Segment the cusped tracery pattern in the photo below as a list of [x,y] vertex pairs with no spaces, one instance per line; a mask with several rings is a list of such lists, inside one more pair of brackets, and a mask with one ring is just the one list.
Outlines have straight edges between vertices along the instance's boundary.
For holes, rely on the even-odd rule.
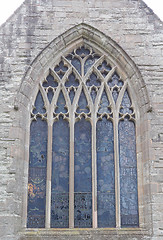
[[[49,69],[49,73],[41,82],[39,89],[31,114],[30,153],[29,165],[28,220],[27,227],[40,228],[47,226],[53,228],[69,228],[124,227],[138,227],[139,224],[138,209],[137,176],[136,143],[136,133],[135,135],[136,118],[133,104],[129,92],[127,81],[122,78],[119,70],[105,55],[85,44],[83,44],[72,51],[61,57],[53,67]],[[115,210],[120,208],[120,212]],[[119,182],[115,180],[119,178]]]

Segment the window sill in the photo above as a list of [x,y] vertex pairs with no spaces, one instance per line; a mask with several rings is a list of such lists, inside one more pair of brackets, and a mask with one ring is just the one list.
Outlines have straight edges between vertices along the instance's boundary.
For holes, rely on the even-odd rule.
[[57,228],[59,229],[54,228],[56,229],[51,228],[49,229],[35,229],[29,228],[31,229],[24,229],[20,234],[23,238],[20,239],[36,239],[33,237],[37,237],[38,240],[40,236],[41,237],[46,237],[44,238],[51,237],[58,237],[57,239],[61,239],[60,237],[62,236],[67,237],[66,239],[68,240],[70,236],[78,237],[77,239],[79,239],[79,236],[84,236],[86,237],[82,239],[87,239],[86,236],[96,236],[98,237],[106,235],[114,235],[114,237],[122,235],[129,235],[133,237],[139,236],[150,235],[148,231],[144,229],[138,228],[125,228],[121,229],[111,228],[99,228],[95,229],[85,228],[65,229]]

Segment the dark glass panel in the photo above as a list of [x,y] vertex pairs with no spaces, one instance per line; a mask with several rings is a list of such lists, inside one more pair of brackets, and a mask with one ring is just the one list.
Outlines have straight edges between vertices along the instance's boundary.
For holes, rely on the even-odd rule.
[[81,76],[81,63],[79,59],[75,57],[71,60],[71,63],[76,69],[79,73]]
[[71,103],[72,103],[75,96],[75,92],[74,89],[71,89],[69,93],[69,95]]
[[60,62],[54,69],[56,73],[57,73],[60,78],[64,78],[63,77],[65,73],[68,69],[68,67],[64,65],[64,63],[65,62],[61,61]]
[[115,88],[112,93],[113,98],[116,104],[119,94],[118,90],[119,89]]
[[34,115],[35,114],[39,113],[44,114],[46,111],[44,107],[44,103],[43,98],[40,91],[39,91],[36,98],[35,103],[35,107],[33,111]]
[[75,227],[80,228],[91,228],[92,226],[92,193],[90,192],[88,193],[75,193],[75,207],[74,205],[75,211]]
[[79,86],[79,80],[77,80],[74,73],[72,72],[68,77],[67,82],[66,80],[65,86],[68,87],[74,86],[75,87]]
[[119,122],[119,150],[120,172],[120,195],[121,217],[121,226],[124,227],[138,227],[139,223],[138,210],[138,203],[137,182],[137,170],[136,149],[135,126],[134,122],[130,121],[129,121],[126,117],[125,120]]
[[129,113],[129,114],[133,113],[133,111],[131,107],[131,101],[128,93],[127,90],[125,92],[122,100],[120,112],[124,114]]
[[69,129],[68,122],[60,118],[59,121],[53,123],[53,137],[52,158],[52,189],[51,210],[51,227],[56,228],[68,228],[69,220],[69,193],[68,195],[69,189]]
[[78,104],[77,113],[82,113],[80,112],[89,113],[89,109],[87,105],[87,101],[84,91],[82,90],[79,100]]
[[110,87],[114,87],[116,85],[120,87],[123,86],[123,81],[121,81],[119,75],[116,73],[114,73],[112,77],[108,82],[108,84]]
[[81,47],[76,50],[76,54],[78,55],[82,58],[83,58],[88,55],[90,54],[90,50],[85,48],[83,45],[82,47]]
[[110,105],[105,89],[102,94],[99,106],[99,111],[97,112],[102,113],[110,113],[111,112],[109,106]]
[[64,96],[61,90],[57,101],[57,106],[55,110],[56,113],[61,113],[59,112],[66,113],[67,113],[67,109],[65,107],[66,104]]
[[98,67],[98,69],[105,78],[106,76],[111,69],[112,69],[110,65],[108,64],[107,63],[105,59],[102,63],[102,65],[101,63]]
[[97,93],[96,89],[92,88],[91,91],[91,93],[90,93],[93,103],[95,102],[96,97]]
[[51,86],[52,87],[57,87],[58,85],[57,81],[53,79],[55,78],[50,74],[49,74],[46,79],[48,81],[43,83],[43,87],[47,87]]
[[49,89],[47,94],[49,102],[51,103],[54,93],[52,89]]
[[86,83],[87,86],[93,86],[91,85],[100,86],[101,84],[101,83],[99,79],[95,73],[92,73]]
[[87,72],[95,62],[98,58],[99,60],[99,56],[95,55],[93,56],[89,56],[87,60],[85,61],[84,68],[84,74],[88,73]]
[[105,116],[102,120],[97,122],[97,190],[98,196],[97,200],[98,214],[98,227],[115,227],[115,184],[114,163],[114,142],[113,123],[110,121],[108,121]]
[[87,121],[85,119],[81,119],[80,121],[75,124],[75,149],[74,147],[75,153],[75,187],[75,210],[74,208],[75,214],[75,227],[91,227],[92,225],[92,174],[91,145],[91,124]]
[[42,121],[41,118],[37,118],[37,121],[32,121],[30,131],[30,138],[29,161],[29,168],[28,191],[28,199],[27,222],[27,227],[30,228],[44,228],[45,226],[45,213],[46,191],[46,176],[47,154],[47,125],[46,121]]

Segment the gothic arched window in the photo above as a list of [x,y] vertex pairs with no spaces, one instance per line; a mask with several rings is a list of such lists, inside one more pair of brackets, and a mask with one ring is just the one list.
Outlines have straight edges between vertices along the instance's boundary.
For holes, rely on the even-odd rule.
[[83,44],[60,58],[46,76],[40,83],[39,88],[31,114],[29,161],[28,198],[27,219],[27,228],[90,228],[139,227],[138,201],[137,180],[136,139],[136,115],[128,82],[128,80],[123,78],[120,71],[108,57],[96,50],[86,44]]

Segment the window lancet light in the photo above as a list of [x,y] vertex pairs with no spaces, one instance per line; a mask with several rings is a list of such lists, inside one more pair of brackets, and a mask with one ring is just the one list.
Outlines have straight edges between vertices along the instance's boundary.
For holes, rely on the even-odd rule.
[[136,140],[136,115],[127,79],[123,79],[118,69],[108,57],[84,43],[61,57],[56,64],[50,69],[46,78],[41,81],[36,99],[31,114],[29,164],[28,193],[27,224],[28,228],[92,228],[139,227],[137,177]]

